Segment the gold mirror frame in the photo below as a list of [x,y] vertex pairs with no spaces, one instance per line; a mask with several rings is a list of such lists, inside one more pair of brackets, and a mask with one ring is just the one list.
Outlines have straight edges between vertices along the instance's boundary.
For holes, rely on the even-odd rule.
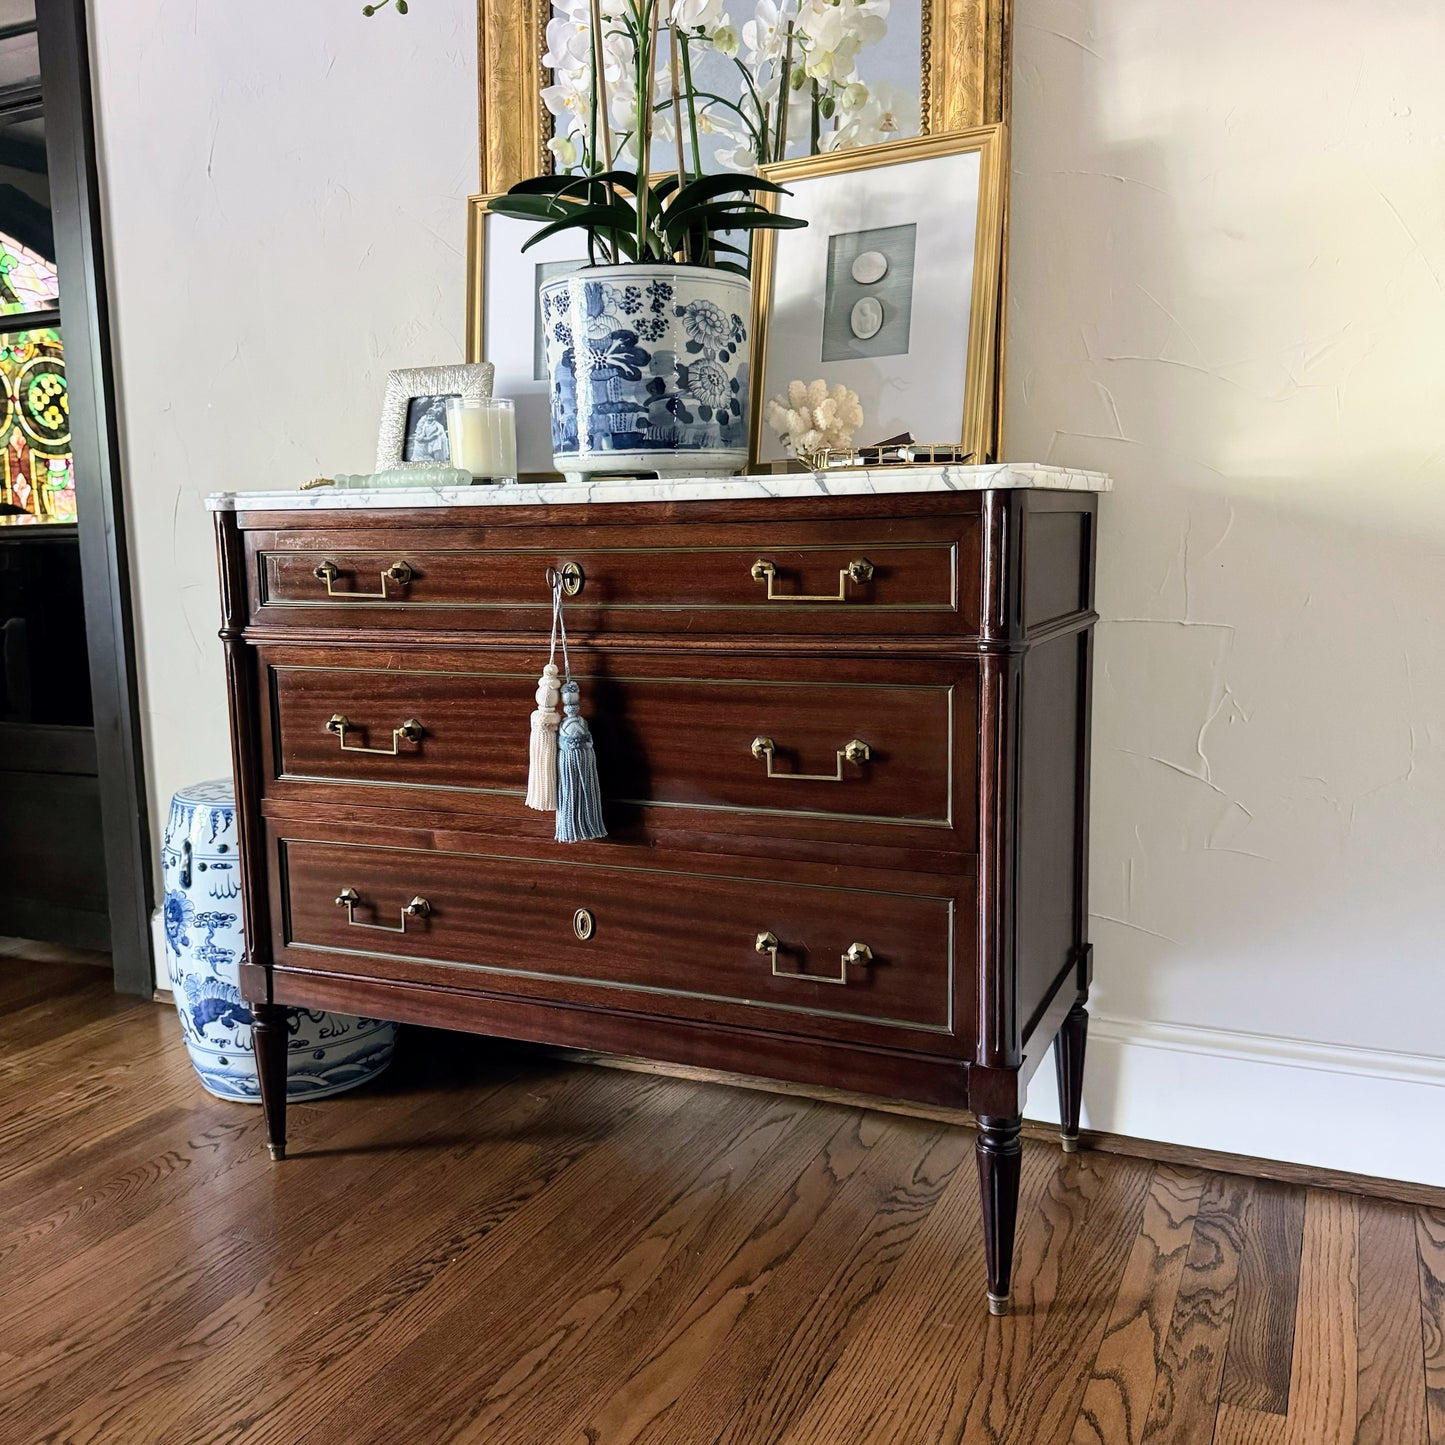
[[[545,147],[551,123],[539,96],[545,82],[541,60],[551,0],[478,0],[480,192],[493,195],[524,179],[550,170],[550,157]],[[926,119],[924,133],[934,135],[1007,121],[1012,0],[918,0],[922,8],[921,110]]]
[[[480,193],[491,197],[518,181],[552,169],[545,143],[550,134],[550,118],[542,102],[544,37],[552,0],[478,0],[478,48]],[[921,0],[922,61],[920,87],[925,136],[1010,122],[1013,0]],[[1003,228],[991,412],[986,453],[991,459],[1002,454],[1002,436],[1009,171],[1006,155],[1003,170]],[[469,287],[467,328],[469,361],[477,361],[479,321],[475,283]],[[473,204],[469,236],[469,278],[480,271],[478,210]]]

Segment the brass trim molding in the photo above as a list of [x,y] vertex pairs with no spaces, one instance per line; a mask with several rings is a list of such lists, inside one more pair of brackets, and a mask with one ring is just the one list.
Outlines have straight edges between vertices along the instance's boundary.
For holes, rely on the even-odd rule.
[[[268,563],[326,554],[322,549],[260,550],[256,553],[258,601],[261,607],[371,609],[395,606],[401,597],[333,591],[329,581],[326,597],[273,598]],[[892,551],[946,552],[949,565],[949,600],[945,602],[865,604],[869,611],[958,612],[960,604],[958,582],[958,544],[954,540],[903,541],[879,541],[873,545]],[[768,602],[788,602],[805,611],[847,600],[843,597],[789,597],[774,593],[769,580],[767,596],[749,601],[692,603],[684,601],[603,604],[613,611],[725,611],[743,608],[764,608]],[[747,553],[752,547],[710,546],[677,547],[620,547],[586,546],[575,549],[583,557],[620,555],[647,556]],[[551,604],[544,595],[531,603],[514,598],[495,601],[427,601],[407,603],[409,610],[517,609],[548,612]],[[415,558],[468,557],[555,556],[557,548],[424,548],[410,552]],[[790,552],[847,552],[861,544],[849,541],[817,544],[783,543],[780,549]],[[391,551],[363,547],[331,550],[351,558],[392,555]],[[388,571],[401,586],[409,585],[415,574],[409,564],[398,562]],[[872,565],[859,558],[841,570],[856,582],[851,569]],[[755,581],[768,580],[755,569],[764,564],[760,559],[747,574]],[[406,568],[405,583],[400,582],[396,568]],[[320,567],[312,574],[322,578]]]
[[[958,915],[957,900],[949,894],[925,894],[783,880],[771,886],[867,896],[903,897],[943,905],[946,918],[947,956],[943,979],[945,987],[945,1023],[929,1024],[846,1010],[835,1010],[683,988],[674,988],[500,965],[462,962],[413,953],[405,954],[304,942],[296,937],[291,911],[290,849],[298,845],[408,854],[423,858],[468,857],[486,861],[517,861],[545,868],[587,869],[650,874],[675,878],[682,884],[700,876],[726,882],[757,882],[741,874],[679,874],[663,869],[566,862],[503,854],[436,850],[298,837],[276,839],[282,890],[282,940],[285,949],[336,956],[390,959],[503,977],[586,984],[597,988],[653,996],[689,998],[781,1013],[805,1015],[947,1037],[955,1035],[955,1003]],[[426,903],[418,897],[413,904]]]
[[[618,797],[607,800],[625,806],[831,822],[852,822],[951,831],[955,828],[955,795],[956,683],[883,683],[757,679],[712,679],[692,677],[638,677],[609,675],[606,680],[627,683],[649,682],[693,686],[700,682],[723,687],[805,688],[832,687],[942,693],[947,729],[944,817],[914,818],[827,810]],[[383,788],[498,797],[521,796],[521,790],[419,782],[400,779],[363,779],[290,772],[285,768],[281,745],[279,674],[283,672],[351,673],[382,673],[378,668],[278,663],[265,661],[268,704],[274,725],[272,775],[275,782],[319,784],[338,787]],[[458,676],[531,680],[532,674],[499,671],[477,672],[464,669],[387,669],[385,676],[447,677]],[[577,672],[581,682],[601,681],[600,675]]]

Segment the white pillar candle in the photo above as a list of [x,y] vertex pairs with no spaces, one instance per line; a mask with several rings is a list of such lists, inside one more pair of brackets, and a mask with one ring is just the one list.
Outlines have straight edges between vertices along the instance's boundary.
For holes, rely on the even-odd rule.
[[447,418],[451,465],[471,473],[474,479],[492,482],[514,482],[516,478],[516,442],[514,404],[510,399],[496,398],[477,401],[452,396],[447,402]]

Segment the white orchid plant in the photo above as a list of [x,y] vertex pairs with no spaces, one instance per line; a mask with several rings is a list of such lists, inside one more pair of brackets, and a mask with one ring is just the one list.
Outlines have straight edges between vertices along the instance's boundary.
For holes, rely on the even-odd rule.
[[[683,107],[674,106],[671,70],[665,63],[656,78],[657,105],[655,136],[671,141],[681,107],[695,154],[700,133],[719,138],[713,157],[724,167],[744,173],[787,156],[790,137],[808,136],[808,153],[865,145],[918,132],[919,100],[888,84],[867,85],[858,71],[860,54],[886,37],[891,0],[755,0],[752,17],[737,26],[724,0],[674,0],[666,20],[679,35]],[[554,78],[542,95],[556,131],[549,145],[560,170],[597,165],[591,125],[593,44],[590,0],[556,0],[543,62]],[[634,158],[637,76],[623,0],[603,0],[603,42],[616,156]],[[736,95],[694,84],[694,64],[707,52],[721,58],[735,70]]]
[[[527,179],[490,203],[495,213],[540,223],[525,247],[573,228],[586,233],[594,262],[671,261],[747,273],[747,252],[723,234],[800,227],[806,223],[780,214],[752,198],[752,193],[788,194],[772,181],[736,173],[704,174],[699,140],[709,98],[692,83],[694,46],[715,43],[726,28],[724,0],[560,0],[548,25],[546,61],[556,80],[542,94],[558,125],[550,145],[560,173]],[[655,182],[650,175],[654,137],[674,142],[676,169]]]
[[[786,156],[790,139],[806,130],[809,154],[874,143],[918,130],[918,104],[891,86],[866,84],[858,72],[859,54],[885,37],[891,0],[754,0],[752,16],[739,27],[729,17],[727,0],[554,0],[543,61],[553,80],[541,94],[555,126],[549,145],[556,173],[525,180],[491,203],[494,212],[540,223],[528,246],[570,228],[586,232],[593,261],[675,261],[746,272],[747,251],[723,235],[804,225],[752,199],[756,193],[788,194],[753,171]],[[736,96],[696,82],[696,65],[705,55],[720,57],[736,71]],[[654,140],[676,146],[676,166],[659,181],[651,180]],[[710,159],[723,173],[706,174],[702,137],[710,136]]]

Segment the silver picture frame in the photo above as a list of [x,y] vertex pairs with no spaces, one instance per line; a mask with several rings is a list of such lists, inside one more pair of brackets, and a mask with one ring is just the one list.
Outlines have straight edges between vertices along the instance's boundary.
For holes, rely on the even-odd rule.
[[486,400],[492,396],[494,368],[491,362],[468,363],[392,370],[388,376],[379,429],[375,468],[379,472],[399,467],[426,467],[450,462],[445,429],[445,399],[455,396],[468,400]]

